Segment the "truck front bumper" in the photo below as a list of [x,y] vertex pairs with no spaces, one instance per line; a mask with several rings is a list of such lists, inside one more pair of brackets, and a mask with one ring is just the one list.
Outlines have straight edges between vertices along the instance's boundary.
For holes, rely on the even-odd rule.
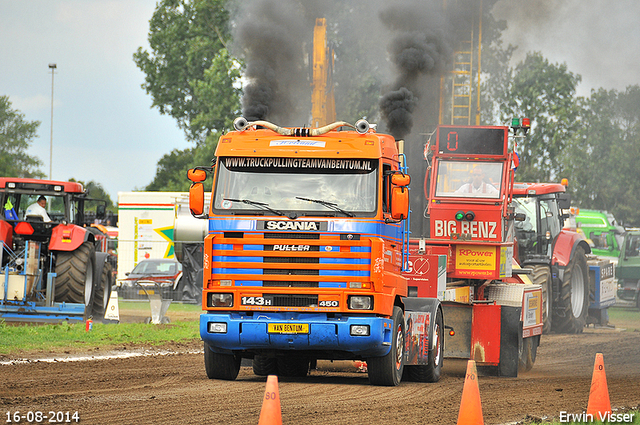
[[[210,346],[213,351],[221,352],[261,350],[292,350],[325,352],[332,351],[351,355],[355,358],[384,356],[390,351],[393,329],[393,320],[374,316],[360,315],[344,315],[336,314],[329,317],[323,313],[297,313],[293,312],[283,313],[262,312],[251,315],[244,313],[205,313],[200,316],[200,332],[202,340]],[[269,324],[278,325],[303,325],[295,327],[300,333],[282,331],[269,333]],[[353,326],[369,328],[368,335],[352,334]],[[222,332],[223,327],[226,331]]]

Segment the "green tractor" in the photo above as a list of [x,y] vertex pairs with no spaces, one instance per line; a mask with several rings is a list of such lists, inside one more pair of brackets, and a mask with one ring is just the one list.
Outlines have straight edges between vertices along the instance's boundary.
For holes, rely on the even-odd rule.
[[628,303],[633,303],[640,311],[640,229],[631,229],[626,232],[622,246],[616,270],[616,274],[618,281],[617,297],[621,301]]

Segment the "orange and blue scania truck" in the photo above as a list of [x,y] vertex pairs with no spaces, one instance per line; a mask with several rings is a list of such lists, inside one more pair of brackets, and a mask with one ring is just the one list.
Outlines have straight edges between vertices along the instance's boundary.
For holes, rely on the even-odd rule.
[[[391,136],[376,133],[364,120],[352,125],[340,121],[321,128],[283,128],[264,121],[247,122],[241,118],[236,120],[236,130],[222,136],[218,143],[215,168],[199,167],[191,170],[190,209],[195,216],[203,216],[204,192],[202,183],[210,170],[214,174],[205,246],[203,280],[203,310],[199,329],[205,346],[205,368],[209,378],[236,379],[242,358],[251,358],[254,373],[261,375],[305,376],[316,360],[365,360],[367,364],[370,383],[380,385],[398,385],[405,369],[418,379],[435,381],[439,378],[442,362],[443,319],[438,298],[416,299],[407,307],[407,280],[402,273],[407,261],[409,200],[407,186],[410,182],[398,144]],[[409,357],[404,342],[409,341],[409,332],[416,345],[411,344]],[[337,131],[345,127],[357,130]]]
[[[353,125],[341,121],[317,129],[280,127],[265,121],[248,122],[238,117],[234,130],[220,137],[213,166],[190,169],[190,210],[194,216],[209,220],[204,247],[203,292],[200,332],[204,345],[205,370],[209,379],[236,379],[243,359],[252,359],[253,372],[258,375],[305,376],[318,360],[365,360],[371,384],[397,386],[403,378],[429,383],[440,379],[444,356],[473,359],[502,375],[515,376],[524,338],[541,326],[535,286],[528,287],[512,273],[513,215],[508,205],[512,186],[511,154],[506,152],[507,126],[490,136],[483,131],[460,134],[459,140],[449,142],[451,158],[442,157],[436,144],[428,213],[432,234],[429,238],[411,239],[408,225],[410,180],[405,164],[402,142],[377,132],[362,120]],[[481,162],[487,175],[497,179],[497,196],[477,197],[456,193],[456,171],[467,172],[474,168],[472,161]],[[204,212],[204,183],[210,173],[213,177],[209,210]],[[470,140],[482,143],[489,137],[490,151],[473,152]]]

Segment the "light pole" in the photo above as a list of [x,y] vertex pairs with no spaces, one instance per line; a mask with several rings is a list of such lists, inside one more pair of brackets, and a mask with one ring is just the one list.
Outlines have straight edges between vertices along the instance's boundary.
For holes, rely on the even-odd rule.
[[53,145],[52,141],[53,123],[53,117],[54,83],[54,74],[57,67],[56,63],[51,63],[48,65],[51,70],[52,77],[51,92],[51,116],[50,139],[50,162],[49,179],[52,180],[52,149]]

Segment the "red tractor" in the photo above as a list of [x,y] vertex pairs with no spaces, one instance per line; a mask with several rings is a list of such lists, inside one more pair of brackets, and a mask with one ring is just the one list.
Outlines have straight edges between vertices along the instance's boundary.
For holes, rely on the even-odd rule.
[[105,218],[106,202],[88,198],[81,183],[4,177],[0,179],[0,204],[3,208],[0,223],[1,266],[0,283],[0,318],[9,321],[38,321],[83,320],[92,315],[95,320],[103,317],[108,303],[113,282],[113,267],[106,249],[106,235],[97,228],[89,225],[95,219]]
[[585,325],[589,314],[590,296],[595,290],[595,285],[590,283],[590,274],[587,255],[591,253],[590,246],[578,233],[564,228],[564,221],[568,216],[563,215],[563,210],[570,208],[570,201],[564,185],[556,183],[516,183],[514,187],[515,231],[517,242],[515,256],[522,267],[526,267],[532,270],[531,278],[533,282],[542,286],[544,332],[580,333]]

